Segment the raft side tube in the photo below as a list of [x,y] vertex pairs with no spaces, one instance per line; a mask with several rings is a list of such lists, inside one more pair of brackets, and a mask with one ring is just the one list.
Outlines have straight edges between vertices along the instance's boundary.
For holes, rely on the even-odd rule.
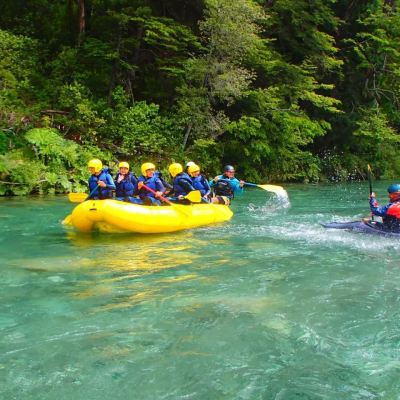
[[223,209],[217,208],[208,204],[176,205],[170,206],[152,207],[123,202],[111,200],[92,200],[79,204],[74,210],[71,217],[71,224],[80,231],[87,232],[98,230],[102,232],[127,232],[150,233],[164,233],[206,225],[231,219],[233,212],[226,206],[220,205]]

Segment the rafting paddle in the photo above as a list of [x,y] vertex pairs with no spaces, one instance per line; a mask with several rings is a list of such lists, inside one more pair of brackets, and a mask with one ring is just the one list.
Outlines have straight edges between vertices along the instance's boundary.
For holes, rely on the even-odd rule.
[[[197,202],[201,202],[201,196],[200,191],[193,191],[188,194],[189,195],[184,196],[184,198],[190,200],[188,201]],[[164,201],[168,204],[172,206],[172,207],[188,216],[189,215],[191,214],[187,212],[188,211],[182,209],[175,204],[170,201],[166,198],[162,196],[159,198]],[[154,194],[157,194],[154,190],[143,184],[143,188]]]
[[277,193],[282,192],[286,192],[284,188],[280,186],[270,185],[269,184],[261,185],[256,184],[252,183],[244,182],[244,185],[247,186],[258,187],[264,190],[271,192]]
[[90,198],[99,187],[99,185],[97,185],[93,191],[92,190],[88,196],[86,193],[69,193],[69,200],[72,202],[84,202],[90,199]]

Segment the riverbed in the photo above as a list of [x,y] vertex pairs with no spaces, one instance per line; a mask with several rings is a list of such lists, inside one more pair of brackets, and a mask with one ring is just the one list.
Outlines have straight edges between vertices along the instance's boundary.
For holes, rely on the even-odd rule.
[[[372,236],[322,228],[317,221],[357,220],[369,216],[368,182],[350,182],[340,184],[286,185],[290,203],[260,189],[245,189],[245,195],[235,197],[232,208],[235,214],[230,222],[167,234],[148,235],[132,234],[86,234],[64,230],[61,222],[74,208],[66,196],[40,196],[0,198],[0,399],[371,399],[397,399],[400,395],[400,239]],[[391,182],[373,182],[381,206],[388,203],[386,188]]]

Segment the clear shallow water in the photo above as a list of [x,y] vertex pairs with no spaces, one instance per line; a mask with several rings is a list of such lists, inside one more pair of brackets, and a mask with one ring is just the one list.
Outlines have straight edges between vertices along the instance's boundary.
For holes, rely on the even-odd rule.
[[[318,221],[353,220],[368,216],[368,184],[363,182],[337,185],[286,185],[292,207],[258,189],[246,190],[245,195],[234,199],[234,219],[228,223],[164,235],[89,235],[63,231],[60,221],[74,208],[65,197],[0,198],[0,399],[291,399],[400,399],[400,262],[399,258],[400,240],[325,229],[318,225]],[[385,189],[390,182],[377,182],[374,187],[382,206],[387,199]]]

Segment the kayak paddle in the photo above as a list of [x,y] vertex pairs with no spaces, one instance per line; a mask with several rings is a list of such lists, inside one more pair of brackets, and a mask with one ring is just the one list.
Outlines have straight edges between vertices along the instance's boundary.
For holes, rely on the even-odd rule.
[[69,200],[72,202],[83,202],[89,200],[90,198],[99,187],[99,185],[97,185],[95,189],[88,195],[85,193],[69,193]]
[[245,182],[244,185],[247,186],[258,187],[267,191],[277,193],[285,190],[284,188],[280,186],[270,185],[268,184],[260,185],[252,183]]
[[367,174],[369,183],[370,195],[372,194],[372,170],[369,164],[368,165]]
[[[368,165],[367,174],[369,183],[369,187],[370,195],[371,196],[373,191],[372,190],[372,170],[369,164]],[[374,215],[371,213],[372,220],[374,220]]]

